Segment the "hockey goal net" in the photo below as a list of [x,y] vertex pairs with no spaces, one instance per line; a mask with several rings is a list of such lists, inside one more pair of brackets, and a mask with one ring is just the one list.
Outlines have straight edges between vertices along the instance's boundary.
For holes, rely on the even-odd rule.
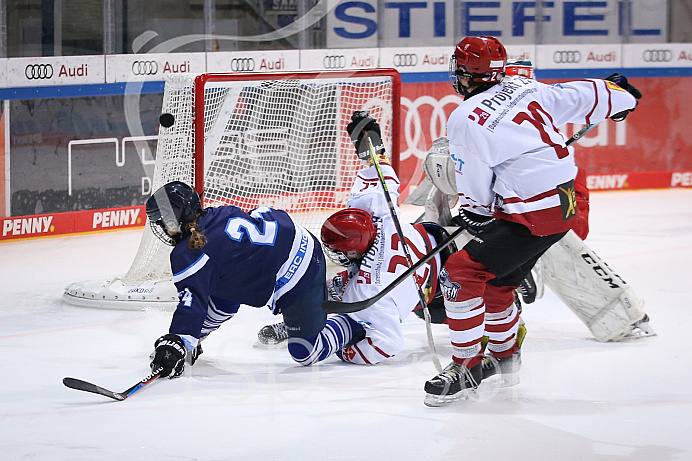
[[[174,125],[159,128],[152,191],[175,179],[191,184],[202,196],[204,206],[235,205],[247,211],[259,206],[268,206],[288,211],[296,221],[317,235],[324,220],[334,210],[345,207],[349,192],[361,163],[356,156],[346,129],[354,110],[366,110],[379,121],[386,149],[396,170],[398,163],[398,140],[400,77],[395,69],[307,72],[272,74],[174,74],[166,77],[162,112],[173,115]],[[63,298],[71,304],[113,308],[175,307],[178,295],[171,279],[169,256],[171,248],[161,243],[146,224],[135,260],[126,275],[103,282],[80,282],[67,285]]]

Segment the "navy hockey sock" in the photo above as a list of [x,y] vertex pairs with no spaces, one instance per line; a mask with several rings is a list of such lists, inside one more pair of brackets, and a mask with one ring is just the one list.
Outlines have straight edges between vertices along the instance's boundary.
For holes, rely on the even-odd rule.
[[302,365],[308,366],[323,360],[344,347],[353,337],[357,335],[363,330],[362,326],[345,315],[340,314],[329,317],[323,330],[317,335],[311,338],[299,338],[289,337],[288,342],[288,346],[289,352],[296,362]]

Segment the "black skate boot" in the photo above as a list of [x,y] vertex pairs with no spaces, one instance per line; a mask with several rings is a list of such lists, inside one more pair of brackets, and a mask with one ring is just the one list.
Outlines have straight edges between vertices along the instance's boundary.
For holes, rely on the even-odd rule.
[[509,356],[497,358],[490,351],[482,361],[482,368],[483,380],[500,373],[499,387],[509,387],[519,383],[519,377],[518,373],[521,367],[521,346],[526,335],[526,329],[522,320],[517,332],[517,337],[516,341],[519,348],[515,353]]
[[477,400],[478,398],[476,390],[482,379],[482,363],[479,363],[470,369],[463,365],[453,362],[441,372],[433,378],[425,383],[424,389],[426,393],[424,402],[426,406],[435,407],[443,406],[460,399],[466,399]]
[[262,345],[270,347],[277,346],[288,339],[288,333],[284,321],[279,323],[262,327],[258,333],[258,339]]

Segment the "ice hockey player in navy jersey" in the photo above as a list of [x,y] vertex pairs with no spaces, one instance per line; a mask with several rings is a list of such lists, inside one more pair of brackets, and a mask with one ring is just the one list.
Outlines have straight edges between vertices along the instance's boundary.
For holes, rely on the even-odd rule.
[[[450,61],[450,79],[454,88],[465,99],[448,118],[447,129],[450,155],[455,165],[456,186],[460,203],[460,217],[476,234],[464,249],[451,255],[440,275],[453,352],[452,361],[443,371],[425,383],[425,403],[430,406],[444,405],[463,397],[473,397],[482,377],[482,363],[485,353],[497,361],[501,373],[517,373],[521,362],[518,338],[519,314],[514,298],[514,290],[528,274],[538,258],[576,225],[578,208],[575,191],[576,168],[573,148],[566,146],[566,138],[557,128],[567,123],[593,124],[609,118],[620,122],[634,109],[641,94],[623,76],[614,75],[605,80],[591,79],[548,85],[523,76],[503,80],[507,56],[504,46],[495,37],[466,37],[456,47]],[[483,335],[489,337],[485,352],[481,344]]]
[[202,209],[198,193],[186,184],[177,181],[166,184],[156,191],[146,204],[146,211],[152,229],[159,239],[174,247],[170,256],[173,279],[179,294],[179,300],[168,333],[156,340],[151,369],[164,368],[160,375],[172,378],[182,375],[186,361],[192,365],[201,352],[201,341],[237,312],[241,304],[257,307],[268,305],[274,314],[283,314],[289,338],[288,350],[294,360],[302,365],[310,365],[325,358],[348,342],[353,334],[350,323],[341,316],[334,316],[328,319],[320,304],[327,298],[325,259],[319,241],[308,231],[293,221],[285,211],[262,207],[247,213],[234,205]]

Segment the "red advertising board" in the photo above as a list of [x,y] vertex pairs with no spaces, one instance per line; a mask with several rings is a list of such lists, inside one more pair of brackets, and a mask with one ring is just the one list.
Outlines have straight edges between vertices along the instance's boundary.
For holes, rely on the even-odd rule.
[[146,219],[144,206],[137,206],[102,210],[95,210],[15,217],[0,218],[0,241],[6,240],[21,239],[98,231],[116,229],[142,227]]
[[[577,163],[593,177],[591,182],[595,189],[619,189],[675,187],[691,187],[689,172],[692,171],[692,141],[685,128],[692,125],[692,112],[685,107],[687,95],[692,95],[692,78],[682,77],[666,77],[662,78],[635,78],[630,80],[644,95],[637,108],[624,122],[616,123],[607,119],[574,145]],[[435,138],[446,134],[445,126],[447,118],[460,100],[448,82],[410,83],[402,85],[402,119],[400,176],[404,185],[417,185],[422,178],[420,163]],[[569,137],[581,127],[568,125],[562,129]],[[557,79],[545,83],[558,83]],[[622,175],[626,175],[628,179],[622,181]],[[619,180],[613,179],[620,174]]]

